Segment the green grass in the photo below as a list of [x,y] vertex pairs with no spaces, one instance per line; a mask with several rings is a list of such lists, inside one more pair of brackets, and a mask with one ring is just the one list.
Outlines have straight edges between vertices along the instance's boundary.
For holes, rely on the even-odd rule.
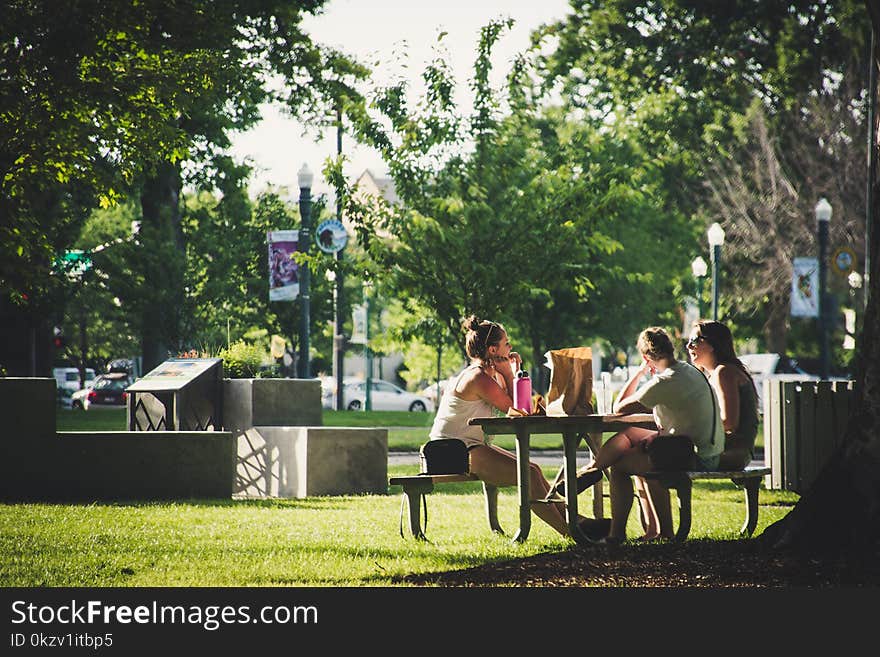
[[[459,569],[490,562],[567,549],[571,544],[534,517],[530,538],[523,544],[513,544],[509,538],[518,522],[515,488],[500,489],[498,517],[509,536],[492,535],[487,526],[479,482],[448,485],[429,496],[428,544],[399,537],[400,490],[395,486],[388,495],[321,497],[291,500],[197,500],[169,503],[97,504],[0,504],[0,586],[330,586],[395,586],[394,576]],[[742,493],[727,482],[705,481],[694,485],[692,538],[734,539],[745,514]],[[798,496],[788,492],[762,491],[758,533],[788,512]],[[415,473],[416,466],[389,467],[389,475]],[[639,536],[636,510],[630,515],[629,536]],[[580,497],[582,509],[591,508],[588,493]]]
[[[515,488],[502,488],[499,497],[499,519],[509,536],[492,535],[485,521],[481,483],[471,482],[444,486],[429,496],[428,544],[399,536],[401,492],[396,486],[386,495],[363,495],[274,500],[193,500],[168,503],[0,504],[0,586],[329,586],[395,586],[397,576],[459,569],[490,562],[567,549],[571,545],[535,517],[527,543],[514,545],[509,539],[519,522]],[[694,484],[692,538],[735,539],[744,518],[743,493],[724,481],[699,481]],[[432,414],[324,411],[325,426],[388,426],[390,449],[415,449],[426,440]],[[57,425],[59,431],[125,430],[125,410],[82,411],[58,410]],[[757,535],[788,512],[799,496],[788,491],[762,491]],[[641,534],[635,508],[629,518],[628,533],[632,538]],[[416,473],[417,466],[389,466],[389,476]],[[561,438],[536,437],[545,447],[560,448]],[[592,508],[588,493],[579,498],[582,514]],[[502,436],[496,443],[512,448],[514,439]],[[547,467],[544,473],[552,479],[556,469]]]

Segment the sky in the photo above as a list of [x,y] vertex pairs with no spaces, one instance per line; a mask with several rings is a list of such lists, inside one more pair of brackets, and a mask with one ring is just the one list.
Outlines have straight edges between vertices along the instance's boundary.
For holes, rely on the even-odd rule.
[[[431,60],[441,31],[447,33],[440,43],[445,44],[453,74],[460,85],[457,94],[461,107],[470,107],[471,97],[467,82],[472,74],[480,28],[493,18],[509,17],[515,20],[513,28],[504,33],[494,49],[495,84],[503,78],[514,55],[527,47],[531,31],[541,25],[561,18],[568,13],[568,0],[364,0],[329,0],[322,15],[304,20],[304,27],[314,41],[343,51],[366,64],[395,60],[399,64],[403,61],[398,55],[405,49],[408,55],[406,68],[380,68],[379,82],[387,81],[385,71],[402,72],[417,86],[424,66]],[[315,174],[312,192],[316,196],[330,191],[320,172],[327,157],[336,156],[336,130],[327,131],[321,140],[315,131],[286,116],[276,107],[265,105],[261,107],[263,120],[252,129],[233,137],[232,155],[251,163],[255,170],[251,182],[251,193],[258,193],[269,185],[297,190],[297,171],[306,163]],[[343,133],[343,152],[347,157],[346,174],[353,179],[368,168],[378,177],[388,172],[378,153],[355,143]]]

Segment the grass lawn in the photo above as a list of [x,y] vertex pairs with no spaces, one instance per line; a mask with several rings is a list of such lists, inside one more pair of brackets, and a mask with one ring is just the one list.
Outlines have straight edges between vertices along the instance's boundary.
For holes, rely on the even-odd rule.
[[[392,489],[389,494],[276,500],[194,500],[169,503],[0,504],[0,586],[139,586],[394,586],[394,575],[453,570],[490,562],[567,549],[571,544],[535,518],[529,539],[522,545],[488,531],[479,482],[449,485],[429,496],[428,544],[399,536],[400,490]],[[692,538],[733,539],[737,534],[744,515],[743,494],[728,483],[706,481],[694,485]],[[763,491],[757,534],[789,511],[797,496],[789,492]],[[504,488],[499,493],[499,520],[510,536],[517,525],[516,488]],[[415,473],[416,466],[389,467],[389,475]],[[640,535],[635,510],[630,517],[629,535]],[[581,505],[589,509],[589,495],[584,494]]]
[[[159,503],[25,504],[0,504],[0,586],[78,586],[97,587],[120,586],[392,586],[399,575],[454,570],[491,562],[568,549],[571,544],[534,517],[530,538],[522,545],[509,540],[519,521],[515,488],[503,488],[499,495],[499,519],[509,536],[492,535],[485,521],[481,483],[471,482],[446,486],[429,496],[428,544],[399,536],[402,495],[396,486],[386,495],[363,495],[274,500],[191,500]],[[692,538],[735,539],[744,518],[743,493],[724,481],[701,481],[694,484]],[[341,412],[325,412],[324,425],[388,426],[390,449],[416,449],[427,437],[430,414]],[[62,431],[125,429],[125,411],[116,409],[84,412],[58,410],[57,428]],[[792,492],[764,490],[762,494],[757,534],[786,514],[799,497]],[[416,473],[417,465],[389,466],[389,476]],[[635,509],[629,518],[629,536],[641,534]],[[592,508],[588,493],[581,496],[581,512]],[[548,447],[560,447],[561,439],[546,437]],[[546,468],[545,475],[553,477],[555,468]]]

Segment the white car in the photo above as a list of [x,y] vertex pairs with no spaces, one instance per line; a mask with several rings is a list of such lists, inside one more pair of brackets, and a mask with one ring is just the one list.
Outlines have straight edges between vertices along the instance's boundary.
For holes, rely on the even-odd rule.
[[[411,393],[389,382],[373,378],[371,389],[371,410],[395,411],[433,412],[435,407],[433,401],[421,395]],[[343,400],[344,407],[348,410],[361,410],[365,408],[365,398],[366,386],[364,381],[345,382]],[[324,399],[324,407],[333,408],[332,399],[325,394]]]
[[[72,394],[80,390],[80,373],[77,367],[58,367],[53,369],[53,377],[55,378],[59,403],[66,408],[71,408]],[[94,381],[96,376],[94,368],[86,368],[85,373],[86,377],[85,382],[85,387],[89,387]]]

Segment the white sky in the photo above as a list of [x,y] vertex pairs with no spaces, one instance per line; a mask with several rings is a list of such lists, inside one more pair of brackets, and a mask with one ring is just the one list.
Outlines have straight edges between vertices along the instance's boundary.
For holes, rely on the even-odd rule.
[[[566,0],[329,0],[322,15],[304,22],[306,30],[316,42],[340,49],[368,66],[377,61],[387,62],[405,46],[409,53],[408,66],[395,72],[406,71],[408,78],[417,86],[425,64],[431,60],[440,30],[448,32],[440,43],[445,45],[454,76],[462,85],[458,92],[460,103],[469,105],[471,96],[466,84],[472,74],[480,28],[493,18],[510,17],[516,21],[512,29],[505,32],[495,47],[493,59],[496,85],[507,72],[513,56],[527,47],[529,35],[534,28],[563,17],[570,10]],[[324,193],[329,190],[320,173],[325,159],[336,154],[336,132],[330,129],[319,142],[315,134],[271,106],[263,106],[263,120],[253,129],[234,138],[232,152],[239,159],[248,158],[255,168],[251,184],[252,194],[270,185],[296,190],[297,171],[306,162],[315,173],[313,195]],[[376,175],[384,175],[387,170],[377,152],[356,145],[345,133],[342,148],[349,161],[345,172],[353,178],[369,167]]]

